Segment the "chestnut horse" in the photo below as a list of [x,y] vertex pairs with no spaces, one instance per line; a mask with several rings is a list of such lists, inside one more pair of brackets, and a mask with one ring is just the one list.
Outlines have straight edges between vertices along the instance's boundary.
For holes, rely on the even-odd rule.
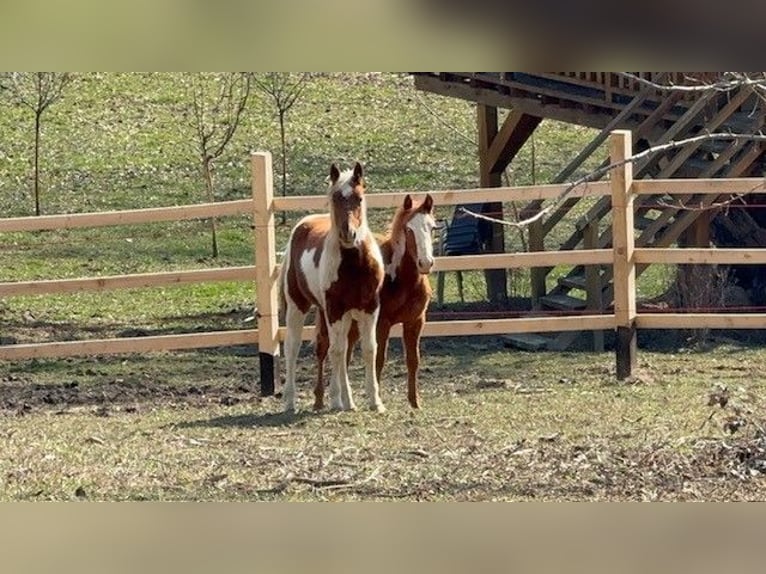
[[379,311],[379,298],[384,276],[384,267],[380,249],[367,225],[365,190],[362,166],[357,162],[354,169],[340,172],[334,163],[331,167],[328,194],[330,213],[305,216],[292,231],[286,251],[280,277],[281,297],[284,304],[287,332],[284,344],[286,364],[286,379],[283,395],[285,411],[294,411],[296,367],[305,317],[311,307],[316,307],[325,321],[324,327],[329,334],[328,346],[331,364],[330,405],[335,410],[355,410],[347,371],[348,334],[353,320],[358,326],[366,372],[366,390],[370,407],[380,413],[385,410],[380,398],[375,361],[377,348],[375,328]]
[[[419,343],[426,312],[431,296],[431,287],[427,276],[433,265],[432,232],[435,226],[432,197],[428,194],[422,203],[416,204],[408,194],[395,214],[387,236],[380,239],[381,247],[386,268],[386,273],[380,296],[381,305],[377,326],[377,343],[376,372],[379,381],[386,360],[388,341],[391,328],[398,323],[403,323],[403,338],[408,374],[408,401],[413,408],[419,408],[420,404],[417,378],[420,359]],[[320,311],[317,316],[316,355],[318,365],[314,408],[318,410],[324,407],[323,365],[329,348],[326,326]],[[351,358],[351,351],[359,335],[354,324],[349,334],[347,361]]]

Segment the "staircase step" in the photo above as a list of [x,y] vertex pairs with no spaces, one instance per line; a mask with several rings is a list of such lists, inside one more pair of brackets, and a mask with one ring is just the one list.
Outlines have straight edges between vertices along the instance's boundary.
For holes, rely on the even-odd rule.
[[586,301],[572,296],[561,294],[549,294],[551,295],[546,295],[540,298],[540,302],[545,306],[551,308],[569,311],[583,309],[586,307]]
[[725,132],[730,130],[733,133],[750,133],[754,125],[760,121],[760,118],[755,114],[748,111],[736,112],[726,119],[719,131]]
[[508,346],[524,350],[535,351],[547,349],[549,344],[553,342],[552,338],[532,333],[519,333],[515,334],[502,336],[506,346]]
[[641,215],[634,215],[634,227],[641,230],[644,230],[649,227],[649,225],[655,222],[655,218],[648,217]]
[[706,140],[699,144],[700,149],[705,151],[714,153],[719,154],[726,150],[731,144],[731,140],[714,139],[716,140]]
[[583,275],[567,275],[569,276],[560,277],[558,280],[558,284],[566,287],[584,290],[586,289],[586,277]]

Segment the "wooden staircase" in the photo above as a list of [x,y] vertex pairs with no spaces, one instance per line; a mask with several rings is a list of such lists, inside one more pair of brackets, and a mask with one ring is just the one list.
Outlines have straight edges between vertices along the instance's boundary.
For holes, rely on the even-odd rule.
[[[745,85],[729,91],[665,90],[664,85],[698,85],[720,80],[718,72],[635,72],[628,74],[613,72],[412,72],[417,89],[476,102],[479,108],[510,108],[507,122],[479,157],[495,175],[509,162],[543,117],[600,129],[598,134],[551,183],[570,182],[586,160],[601,147],[613,129],[630,129],[633,135],[634,154],[652,147],[707,133],[762,134],[766,104]],[[761,176],[764,170],[763,146],[757,142],[741,140],[708,140],[666,150],[634,164],[634,178],[698,178]],[[531,269],[532,300],[541,314],[604,309],[612,304],[611,266],[576,266],[554,282],[550,281],[551,268]],[[680,239],[707,212],[673,208],[682,201],[706,208],[720,199],[712,195],[693,197],[635,197],[636,246],[668,246]],[[589,206],[576,222],[574,231],[557,248],[564,250],[611,247],[611,198],[605,197]],[[573,208],[584,211],[579,198],[568,198],[529,228],[529,250],[538,251],[554,247],[544,241],[564,220],[571,221]],[[524,348],[564,350],[582,336],[581,332],[567,332],[551,336],[531,335],[508,336],[510,342]],[[539,212],[544,202],[532,201],[519,213],[522,220]]]
[[[636,141],[646,140],[643,146],[654,146],[704,133],[754,133],[760,130],[764,120],[764,108],[751,92],[742,90],[726,98],[714,93],[698,100],[671,125],[661,118],[661,111],[645,120],[634,132]],[[685,146],[664,154],[656,154],[634,166],[634,178],[678,178],[739,177],[763,172],[761,143],[742,140],[711,140]],[[676,209],[671,206],[684,202],[703,208],[715,203],[716,196],[671,197],[639,196],[635,198],[636,247],[666,247],[677,241],[702,212]],[[602,309],[611,306],[613,299],[611,266],[575,266],[537,299],[536,306],[540,311],[571,312]],[[560,249],[597,248],[611,248],[611,227],[610,223],[611,197],[602,197],[576,222],[575,231],[560,245]],[[507,337],[510,344],[527,349],[565,350],[583,336],[583,332],[571,331],[546,336],[536,335],[533,342],[525,335]],[[547,235],[581,200],[571,198],[564,201],[542,224],[543,235]],[[532,202],[526,209],[527,214],[542,207],[540,202]],[[547,277],[552,269],[545,268],[537,271]],[[605,139],[608,126],[596,139]],[[571,165],[564,171],[571,174],[576,168]],[[645,267],[638,266],[637,273],[643,272]],[[711,103],[716,106],[711,116]]]

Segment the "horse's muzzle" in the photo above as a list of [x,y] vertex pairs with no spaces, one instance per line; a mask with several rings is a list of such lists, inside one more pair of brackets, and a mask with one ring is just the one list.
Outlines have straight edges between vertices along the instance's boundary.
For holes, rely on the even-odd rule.
[[417,263],[418,271],[422,274],[429,274],[433,267],[434,261],[432,257],[428,259],[418,259]]

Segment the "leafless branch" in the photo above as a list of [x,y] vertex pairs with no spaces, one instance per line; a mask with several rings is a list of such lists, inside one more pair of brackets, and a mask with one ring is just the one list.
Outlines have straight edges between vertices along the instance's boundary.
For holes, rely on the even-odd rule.
[[750,75],[738,72],[723,72],[720,80],[710,83],[702,83],[695,85],[671,84],[673,83],[662,84],[636,75],[629,72],[615,72],[620,76],[628,78],[646,86],[663,91],[696,92],[705,92],[714,91],[725,92],[732,91],[741,87],[747,86],[762,90],[766,89],[766,78],[761,72],[760,76],[752,77]]

